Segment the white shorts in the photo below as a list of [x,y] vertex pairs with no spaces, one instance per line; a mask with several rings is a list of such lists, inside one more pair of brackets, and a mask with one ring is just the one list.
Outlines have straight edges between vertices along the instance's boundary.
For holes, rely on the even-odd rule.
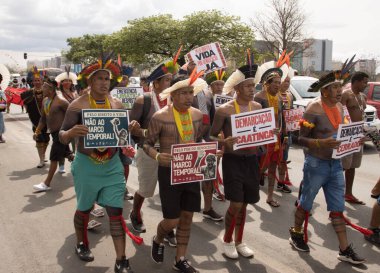
[[158,162],[146,154],[142,148],[138,148],[136,156],[136,165],[138,172],[138,179],[139,185],[138,194],[145,198],[153,197],[158,179]]

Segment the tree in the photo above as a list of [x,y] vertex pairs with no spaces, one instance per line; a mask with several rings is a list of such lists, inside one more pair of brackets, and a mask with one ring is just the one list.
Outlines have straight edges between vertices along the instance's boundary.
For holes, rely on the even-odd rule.
[[236,16],[223,15],[220,11],[212,10],[198,12],[185,16],[183,20],[175,20],[170,14],[144,17],[129,21],[128,24],[119,31],[106,36],[96,35],[87,35],[77,38],[68,38],[68,42],[70,49],[66,55],[68,59],[76,62],[78,61],[86,63],[95,57],[99,54],[99,46],[104,50],[113,50],[118,53],[120,53],[123,60],[135,65],[142,64],[149,68],[153,67],[163,60],[171,58],[174,56],[180,45],[184,45],[180,57],[180,62],[184,63],[184,55],[192,49],[199,46],[212,42],[219,42],[226,57],[233,59],[239,63],[244,59],[244,55],[245,49],[252,46],[254,39],[252,28],[240,22],[240,18]]
[[304,32],[304,28],[306,20],[306,16],[299,6],[299,0],[271,0],[269,6],[270,12],[257,14],[256,19],[251,19],[251,21],[253,28],[266,43],[268,50],[272,53],[274,57],[278,57],[278,53],[286,50],[289,52],[294,50],[294,56],[304,51],[311,46],[311,43],[304,43],[306,36]]
[[88,64],[97,59],[102,51],[106,52],[111,49],[106,47],[106,40],[109,36],[105,34],[97,35],[92,35],[86,34],[82,37],[68,38],[67,42],[70,47],[70,49],[65,53],[65,57],[69,60],[75,63],[81,63]]

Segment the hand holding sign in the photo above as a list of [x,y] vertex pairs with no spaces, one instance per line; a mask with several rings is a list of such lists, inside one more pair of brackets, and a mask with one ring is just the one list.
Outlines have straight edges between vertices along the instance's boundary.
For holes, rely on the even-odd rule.
[[232,149],[234,144],[236,144],[238,140],[238,137],[234,137],[230,136],[224,139],[224,144],[228,149]]
[[330,138],[322,139],[320,139],[318,140],[321,148],[327,148],[334,149],[338,148],[342,141],[339,141],[331,137]]
[[156,158],[158,162],[159,163],[160,163],[166,166],[169,165],[170,165],[171,161],[172,161],[173,157],[171,154],[165,153],[159,153],[159,154]]
[[88,133],[88,127],[84,125],[76,125],[69,130],[68,129],[68,133],[71,139],[72,138],[86,136]]

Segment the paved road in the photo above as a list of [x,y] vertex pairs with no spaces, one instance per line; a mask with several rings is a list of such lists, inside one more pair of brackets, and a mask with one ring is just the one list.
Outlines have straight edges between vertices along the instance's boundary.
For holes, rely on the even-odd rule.
[[[56,174],[52,185],[54,189],[47,193],[33,194],[32,185],[43,181],[48,169],[37,169],[38,158],[31,135],[31,126],[25,114],[21,114],[19,106],[12,106],[11,114],[5,114],[7,144],[0,144],[0,200],[2,200],[0,208],[0,273],[7,272],[62,272],[66,273],[87,272],[105,273],[113,272],[114,252],[106,217],[99,220],[104,224],[89,235],[91,248],[95,256],[95,261],[87,264],[78,260],[74,253],[73,215],[76,203],[69,163],[66,163],[67,174]],[[188,256],[193,265],[202,272],[254,272],[261,273],[284,272],[380,272],[379,259],[380,249],[367,243],[359,233],[349,229],[348,234],[357,251],[368,259],[368,264],[356,267],[340,262],[336,259],[338,244],[328,218],[323,192],[317,196],[309,229],[311,254],[302,253],[292,250],[288,242],[288,227],[292,225],[295,199],[302,173],[303,157],[302,150],[298,147],[293,147],[290,153],[291,164],[290,175],[294,185],[295,192],[291,194],[276,193],[276,198],[282,203],[280,208],[272,208],[265,203],[266,193],[261,190],[261,201],[253,206],[249,206],[244,240],[255,250],[255,259],[240,258],[235,261],[227,260],[221,253],[220,239],[223,231],[223,223],[214,223],[204,219],[200,214],[195,214]],[[144,203],[143,209],[145,221],[148,231],[142,235],[145,244],[137,246],[128,241],[127,252],[135,272],[172,272],[171,265],[175,252],[173,248],[166,248],[164,265],[155,265],[150,258],[151,238],[161,217],[159,197],[157,193],[154,197]],[[363,165],[358,171],[354,188],[356,195],[368,204],[364,206],[347,205],[347,214],[354,222],[364,226],[368,224],[374,200],[369,197],[369,193],[379,175],[379,157],[373,146],[367,145]],[[137,188],[136,170],[133,166],[127,186],[133,193]],[[225,212],[228,203],[214,201],[216,211]],[[124,215],[126,219],[131,208],[131,202],[126,201]]]

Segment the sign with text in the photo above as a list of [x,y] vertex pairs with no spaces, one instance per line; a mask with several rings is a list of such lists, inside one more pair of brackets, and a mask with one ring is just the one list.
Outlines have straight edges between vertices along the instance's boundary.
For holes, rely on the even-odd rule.
[[84,138],[84,148],[95,148],[118,147],[123,147],[128,145],[128,137],[129,139],[128,129],[129,119],[127,110],[105,109],[83,109],[82,112],[83,125],[87,126],[89,130],[88,134]]
[[215,96],[214,94],[214,102],[215,108],[217,108],[223,104],[229,101],[233,100],[233,97],[224,95],[220,95],[216,94]]
[[138,96],[143,95],[143,88],[141,87],[117,87],[112,90],[110,94],[114,97],[120,99],[126,109],[131,110],[133,105],[135,101]]
[[296,131],[300,130],[300,127],[299,122],[302,118],[304,112],[304,108],[300,108],[302,107],[299,108],[287,110],[284,110],[284,115],[286,124],[286,128],[288,132],[292,131]]
[[187,62],[194,61],[197,67],[197,72],[204,70],[206,74],[211,72],[217,70],[224,68],[227,66],[223,53],[218,42],[214,42],[216,43],[211,43],[194,49],[185,55],[186,60]]
[[340,124],[338,129],[337,136],[336,140],[342,141],[340,145],[337,149],[333,149],[332,157],[338,159],[350,154],[361,151],[361,146],[360,141],[364,134],[364,122],[355,122],[348,124]]
[[206,143],[202,143],[180,144],[172,145],[171,152],[173,159],[171,162],[171,185],[184,184],[184,183],[199,182],[205,180],[211,180],[216,179],[217,169],[217,160],[216,156],[217,146],[217,142],[208,142]]
[[237,114],[231,116],[232,136],[234,137],[238,137],[238,142],[234,144],[233,149],[235,150],[257,146],[265,144],[273,143],[277,141],[277,137],[272,130],[275,129],[275,120],[274,111],[273,107],[268,108]]

